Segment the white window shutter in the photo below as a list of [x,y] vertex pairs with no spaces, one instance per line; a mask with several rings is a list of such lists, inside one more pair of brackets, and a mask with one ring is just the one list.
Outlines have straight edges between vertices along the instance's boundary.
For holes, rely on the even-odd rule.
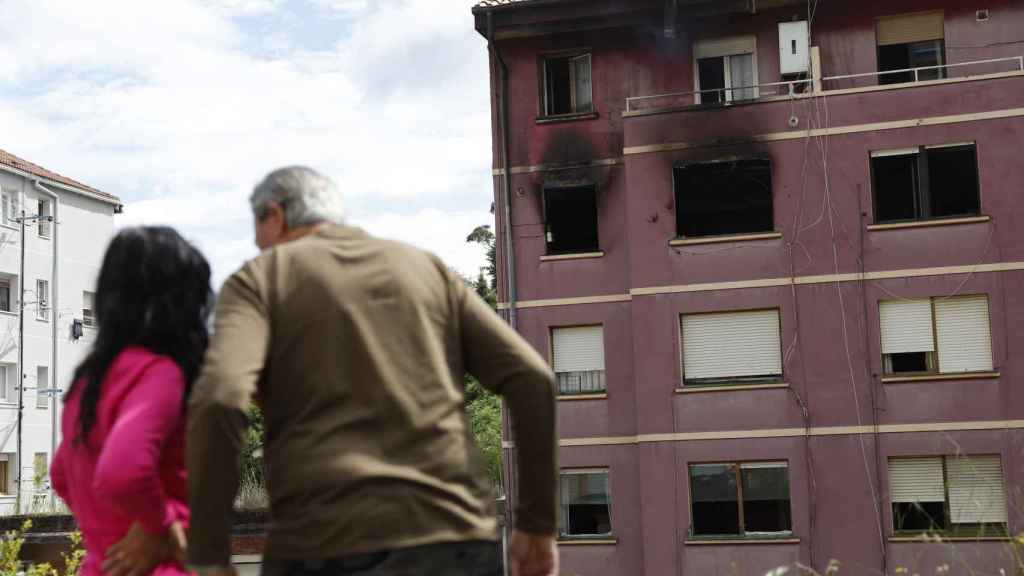
[[954,524],[1003,523],[1007,522],[1006,500],[1003,482],[1003,475],[999,456],[948,456],[946,461],[949,489],[949,499],[951,519]]
[[935,307],[939,364],[939,371],[943,373],[954,373],[993,370],[991,334],[990,332],[988,299],[985,295],[935,299]]
[[552,330],[553,360],[553,368],[556,373],[600,371],[605,369],[603,330],[602,326],[588,326],[586,327],[556,328]]
[[780,323],[778,310],[746,312],[683,315],[681,320],[683,372],[685,380],[738,378],[764,376],[781,376],[782,370]]
[[894,458],[889,460],[889,470],[890,499],[892,503],[945,502],[945,483],[943,473],[943,462],[941,457],[930,457],[928,458]]
[[917,300],[897,300],[879,302],[882,354],[890,354],[924,352],[933,352],[935,348],[933,334],[933,320],[931,299],[919,299]]

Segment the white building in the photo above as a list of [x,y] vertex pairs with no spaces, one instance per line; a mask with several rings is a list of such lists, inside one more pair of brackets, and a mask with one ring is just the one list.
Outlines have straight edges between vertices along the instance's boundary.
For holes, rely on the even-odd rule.
[[[105,249],[114,231],[113,215],[122,209],[119,198],[50,171],[0,150],[0,333],[0,514],[16,510],[19,475],[21,479],[21,510],[50,506],[47,469],[59,436],[59,423],[62,391],[67,390],[73,371],[91,345],[92,295]],[[19,310],[23,316],[23,360],[19,370]],[[18,423],[19,394],[22,401],[21,455],[19,459]],[[24,226],[24,259],[22,271],[21,212],[27,217]],[[76,322],[85,324],[78,339],[72,332]]]

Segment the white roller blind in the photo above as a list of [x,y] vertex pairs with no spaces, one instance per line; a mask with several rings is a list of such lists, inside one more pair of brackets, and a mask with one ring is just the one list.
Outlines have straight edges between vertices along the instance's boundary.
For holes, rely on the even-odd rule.
[[885,301],[879,303],[882,353],[887,354],[922,352],[932,352],[935,348],[933,335],[932,306],[930,299]]
[[989,322],[989,311],[987,295],[935,299],[935,307],[939,363],[939,370],[943,373],[951,373],[981,371],[989,371],[993,369],[991,336]]
[[604,353],[603,330],[602,326],[589,326],[585,327],[556,328],[552,331],[553,349],[553,370],[558,373],[564,372],[593,371],[604,370]]
[[910,43],[922,41],[944,39],[944,13],[940,11],[934,11],[879,18],[877,22],[877,41],[879,46]]
[[698,41],[694,47],[694,54],[696,59],[729,56],[739,54],[753,54],[756,50],[756,37],[752,36],[745,36],[743,37],[734,37],[703,40]]
[[683,315],[681,321],[683,360],[683,372],[685,380],[782,375],[779,314],[777,310],[747,312]]
[[949,489],[949,499],[951,519],[954,524],[987,523],[1003,523],[1007,522],[1006,501],[1001,464],[999,456],[949,456],[946,461]]
[[932,458],[895,458],[889,460],[890,501],[894,503],[931,502],[945,502],[945,485],[943,473],[943,462],[941,456]]

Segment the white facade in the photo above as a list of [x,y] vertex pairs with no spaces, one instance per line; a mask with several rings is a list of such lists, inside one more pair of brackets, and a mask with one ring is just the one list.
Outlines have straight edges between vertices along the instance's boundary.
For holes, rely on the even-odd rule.
[[[0,371],[6,370],[6,394],[2,388],[5,378],[0,373],[0,514],[13,512],[16,508],[18,467],[21,466],[21,511],[51,507],[48,476],[37,473],[36,466],[48,468],[58,437],[62,391],[67,390],[73,371],[88,349],[94,336],[88,327],[77,341],[71,337],[74,320],[82,320],[86,292],[93,292],[104,252],[114,230],[113,216],[119,205],[118,200],[74,189],[64,184],[40,177],[39,183],[59,196],[56,202],[35,188],[35,177],[0,166],[0,188],[4,196],[4,210],[19,215],[22,209],[29,218],[38,215],[41,199],[51,203],[42,207],[44,215],[56,213],[56,222],[42,225],[32,221],[25,223],[25,249],[24,278],[19,278],[21,248],[19,222],[6,220],[0,213]],[[24,357],[21,371],[23,416],[21,459],[17,449],[19,309],[23,306],[24,313]],[[4,280],[11,286],[6,307],[3,292]],[[54,248],[58,253],[57,279],[53,277]],[[56,326],[56,359],[54,355],[54,322]],[[37,294],[39,288],[45,289],[49,294]],[[16,198],[17,210],[11,210]],[[58,388],[61,393],[46,392]]]

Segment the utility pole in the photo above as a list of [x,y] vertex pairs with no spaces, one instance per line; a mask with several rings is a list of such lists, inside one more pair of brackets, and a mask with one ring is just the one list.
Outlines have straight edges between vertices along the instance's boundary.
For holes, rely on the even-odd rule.
[[[20,226],[19,302],[18,369],[20,375],[17,411],[17,460],[18,468],[16,480],[17,501],[18,512],[20,512],[21,505],[24,463],[23,454],[23,423],[25,382],[24,357],[24,339],[25,287],[25,231],[26,221],[37,222],[43,220],[53,223],[53,216],[27,216],[23,207],[20,216],[17,220]],[[37,306],[41,301],[37,293]]]

